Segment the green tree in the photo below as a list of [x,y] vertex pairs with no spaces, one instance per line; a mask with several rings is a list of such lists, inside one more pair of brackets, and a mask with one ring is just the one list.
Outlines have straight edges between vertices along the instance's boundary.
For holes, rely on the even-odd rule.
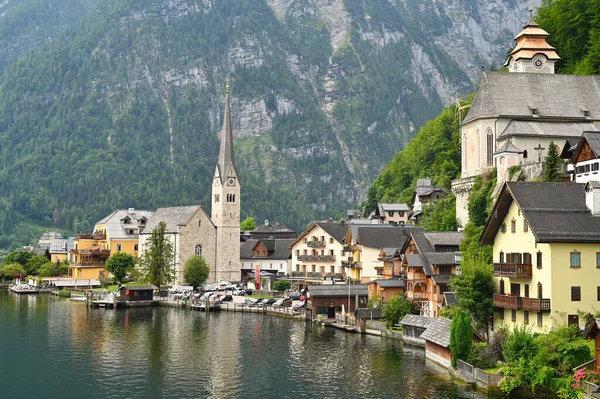
[[209,267],[205,260],[202,256],[193,256],[185,263],[184,270],[184,281],[191,285],[196,289],[200,287],[209,277]]
[[251,231],[256,229],[256,223],[253,217],[248,217],[241,222],[240,226],[240,230],[245,231]]
[[5,264],[0,270],[0,279],[7,280],[12,280],[15,275],[19,275],[23,276],[27,274],[26,273],[25,269],[21,264],[17,263],[11,263],[9,264]]
[[402,318],[408,314],[417,314],[419,313],[417,309],[413,303],[409,301],[405,295],[400,294],[391,298],[383,307],[382,316],[386,323],[389,328],[400,321]]
[[556,145],[555,145],[552,140],[549,144],[548,152],[545,158],[545,165],[543,181],[548,182],[556,182],[560,181],[561,176],[561,172],[560,168],[562,161],[559,155]]
[[139,258],[140,280],[146,283],[152,284],[160,288],[161,285],[168,283],[174,280],[175,276],[174,263],[174,253],[173,246],[165,232],[166,226],[165,222],[160,222],[152,231],[149,241],[146,242],[143,255]]
[[281,292],[290,289],[291,285],[290,281],[286,280],[278,280],[273,283],[273,288],[275,291],[279,291]]
[[456,216],[456,199],[454,195],[448,195],[447,197],[425,207],[423,214],[419,220],[419,226],[423,228],[426,231],[456,231],[458,226]]
[[456,276],[451,280],[450,285],[456,294],[459,305],[461,309],[468,311],[473,318],[476,328],[486,334],[487,330],[488,319],[493,313],[493,296],[495,289],[493,274],[493,266],[486,264],[478,264],[474,265],[465,265],[461,267],[462,273]]
[[[36,255],[29,258],[27,262],[25,267],[28,275],[36,275],[40,274],[40,270],[49,263],[51,267],[52,264],[45,255]],[[48,267],[45,268],[48,269]]]
[[33,256],[30,252],[22,250],[16,250],[16,251],[9,253],[5,258],[3,262],[4,263],[6,264],[17,263],[21,264],[23,267],[27,267],[27,263],[29,259]]
[[456,368],[456,360],[460,359],[462,360],[466,360],[470,354],[470,352],[472,341],[472,334],[471,319],[468,313],[460,309],[456,312],[456,316],[452,319],[450,337],[450,347],[452,354],[452,366]]
[[117,252],[109,258],[106,262],[106,268],[113,276],[113,282],[120,282],[124,280],[128,272],[132,271],[134,267],[134,258],[132,255],[122,252]]

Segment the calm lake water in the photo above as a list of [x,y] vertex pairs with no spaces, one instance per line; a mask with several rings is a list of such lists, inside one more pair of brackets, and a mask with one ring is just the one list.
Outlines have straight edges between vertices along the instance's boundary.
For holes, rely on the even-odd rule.
[[453,383],[446,371],[426,360],[422,350],[406,347],[397,341],[344,332],[330,328],[313,327],[302,322],[264,315],[221,312],[209,315],[184,309],[154,308],[119,310],[89,309],[82,305],[47,295],[20,296],[0,289],[0,354],[1,398],[203,398],[443,398],[486,398],[483,394]]

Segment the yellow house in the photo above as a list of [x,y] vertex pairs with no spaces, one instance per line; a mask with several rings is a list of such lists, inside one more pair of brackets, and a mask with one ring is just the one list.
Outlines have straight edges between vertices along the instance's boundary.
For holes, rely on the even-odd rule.
[[502,188],[480,239],[481,244],[493,245],[494,278],[497,292],[494,296],[495,311],[493,321],[494,328],[504,325],[513,326],[529,325],[533,331],[544,332],[561,323],[576,324],[584,328],[585,321],[579,316],[581,312],[594,314],[600,307],[600,182],[591,182],[586,184],[560,183],[506,182]]
[[118,252],[123,252],[138,257],[139,232],[143,230],[152,212],[148,211],[136,211],[133,207],[125,210],[116,210],[96,223],[93,234],[80,234],[75,236],[74,247],[70,254],[69,276],[78,279],[98,279],[109,276],[105,268],[105,262],[112,255]]
[[59,238],[54,238],[50,244],[49,251],[51,258],[50,260],[52,263],[61,262],[64,260],[68,259],[68,251],[69,239]]

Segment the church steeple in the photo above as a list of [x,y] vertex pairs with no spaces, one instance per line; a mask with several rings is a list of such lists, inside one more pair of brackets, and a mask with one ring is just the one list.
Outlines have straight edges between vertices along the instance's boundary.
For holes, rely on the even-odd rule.
[[546,31],[540,28],[533,18],[533,6],[531,2],[529,11],[530,15],[529,22],[525,25],[523,29],[514,39],[516,44],[513,50],[509,53],[504,66],[509,68],[510,72],[552,73],[554,73],[554,63],[561,59],[556,52],[556,49],[547,43],[546,39],[549,35]]
[[220,136],[220,150],[217,168],[222,185],[223,184],[231,167],[235,170],[235,165],[233,141],[233,136],[230,109],[230,100],[229,95],[230,89],[229,82],[229,78],[227,78],[225,108],[223,123]]

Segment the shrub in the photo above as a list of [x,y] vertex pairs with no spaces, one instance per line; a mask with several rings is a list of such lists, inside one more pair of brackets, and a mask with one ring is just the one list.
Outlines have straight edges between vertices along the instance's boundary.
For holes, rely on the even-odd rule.
[[515,363],[522,358],[528,359],[533,357],[536,351],[536,346],[533,334],[531,334],[530,329],[525,326],[518,327],[515,327],[507,336],[502,346],[504,360],[508,363]]
[[456,360],[460,359],[463,360],[467,360],[471,351],[472,339],[472,334],[471,319],[469,313],[460,309],[459,308],[454,319],[452,318],[450,338],[450,348],[452,355],[452,366],[456,368]]
[[418,314],[418,311],[415,307],[413,303],[408,301],[405,295],[398,295],[391,298],[383,307],[382,316],[385,321],[388,328],[392,327],[394,324],[399,322],[405,315],[410,314]]
[[59,294],[60,297],[69,298],[71,297],[71,291],[67,290],[61,290],[60,289]]
[[288,290],[291,286],[291,285],[290,281],[286,280],[276,280],[273,285],[273,289],[276,291],[284,291]]
[[469,355],[466,361],[470,364],[478,368],[482,369],[486,369],[495,367],[500,358],[494,353],[494,349],[484,342],[472,343]]

